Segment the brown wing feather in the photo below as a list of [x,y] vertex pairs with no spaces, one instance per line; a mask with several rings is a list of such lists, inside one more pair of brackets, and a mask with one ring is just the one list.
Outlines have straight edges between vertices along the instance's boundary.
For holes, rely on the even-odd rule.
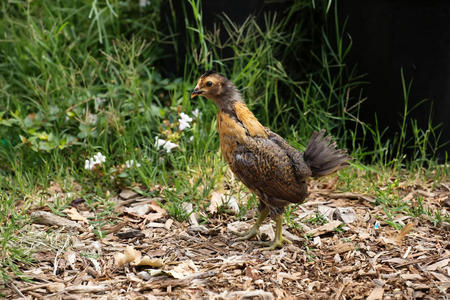
[[291,160],[294,167],[297,178],[302,179],[309,177],[313,174],[312,173],[309,167],[304,160],[304,155],[296,149],[287,143],[282,137],[266,128],[266,130],[268,133],[268,138],[275,143],[282,149],[284,150]]
[[233,171],[242,182],[252,190],[261,192],[271,197],[280,199],[295,203],[303,202],[307,194],[307,187],[305,181],[298,181],[295,174],[295,169],[292,164],[291,160],[284,150],[280,148],[277,144],[266,138],[252,138],[248,137],[246,143],[238,145],[233,154],[233,162],[230,164]]

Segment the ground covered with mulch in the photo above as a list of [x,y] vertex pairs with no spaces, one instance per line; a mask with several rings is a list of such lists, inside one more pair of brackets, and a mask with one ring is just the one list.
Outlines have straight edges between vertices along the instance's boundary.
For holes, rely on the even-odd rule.
[[[22,271],[29,280],[24,280],[11,272],[12,280],[0,286],[0,293],[8,299],[407,299],[415,298],[446,299],[450,289],[450,229],[448,223],[432,224],[432,218],[423,217],[413,218],[405,214],[387,215],[381,204],[377,206],[372,195],[334,192],[326,182],[311,182],[309,200],[290,214],[290,226],[284,225],[284,235],[293,242],[273,251],[262,251],[258,241],[273,238],[272,222],[264,226],[258,239],[247,241],[236,241],[234,232],[248,229],[254,222],[255,210],[250,210],[239,220],[235,215],[236,207],[229,205],[229,209],[217,209],[218,204],[210,203],[208,222],[202,222],[207,211],[192,213],[187,221],[179,222],[172,219],[160,205],[165,199],[145,197],[131,190],[124,190],[114,199],[117,217],[106,217],[116,225],[104,225],[102,239],[91,224],[92,212],[81,199],[74,200],[71,206],[65,210],[65,217],[58,217],[43,207],[31,212],[34,222],[24,229],[23,247],[33,249],[34,264],[22,266]],[[450,190],[447,183],[434,188],[404,188],[404,200],[424,199],[427,207],[449,212]],[[192,210],[192,205],[184,205],[186,211]],[[403,225],[397,229],[388,222]]]

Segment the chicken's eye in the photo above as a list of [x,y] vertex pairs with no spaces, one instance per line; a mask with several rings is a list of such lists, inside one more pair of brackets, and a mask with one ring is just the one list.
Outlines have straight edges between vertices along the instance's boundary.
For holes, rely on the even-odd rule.
[[213,82],[210,81],[206,82],[206,86],[209,87],[213,86],[212,85],[212,83]]

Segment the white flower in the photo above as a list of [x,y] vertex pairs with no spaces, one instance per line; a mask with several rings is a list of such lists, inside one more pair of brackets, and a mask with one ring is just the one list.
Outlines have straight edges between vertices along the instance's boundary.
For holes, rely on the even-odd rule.
[[166,142],[167,141],[163,139],[159,139],[157,136],[155,139],[156,143],[156,146],[159,150]]
[[185,129],[190,127],[190,123],[184,121],[180,119],[180,122],[179,129],[182,131]]
[[186,114],[182,112],[181,111],[180,116],[181,117],[180,121],[182,120],[190,123],[190,121],[191,123],[193,119]]
[[191,136],[189,139],[190,143],[191,142],[194,140],[194,136]]
[[167,141],[164,145],[165,150],[166,148],[167,153],[171,152],[172,149],[178,147],[178,145],[169,141]]
[[88,123],[93,124],[91,125],[95,125],[97,123],[97,119],[98,119],[97,115],[95,114],[88,113],[87,119]]
[[86,160],[85,161],[85,169],[88,170],[92,170],[96,164],[97,165],[98,165],[106,161],[106,158],[102,153],[98,152],[98,153],[93,156],[93,157]]
[[199,114],[199,109],[197,108],[193,111],[192,112],[193,116],[196,118],[198,118]]
[[95,155],[94,156],[95,161],[99,164],[104,162],[106,161],[106,157],[101,153],[99,152]]
[[191,123],[193,119],[186,114],[182,112],[180,114],[180,119],[178,120],[180,124],[179,128],[182,132],[185,129],[190,127],[190,121]]
[[156,146],[159,150],[162,146],[166,151],[167,153],[171,152],[172,149],[178,147],[178,145],[169,141],[163,140],[165,139],[161,139],[157,137],[156,138]]
[[125,162],[126,168],[130,168],[135,167],[139,168],[141,165],[140,163],[136,162],[133,160],[128,160]]

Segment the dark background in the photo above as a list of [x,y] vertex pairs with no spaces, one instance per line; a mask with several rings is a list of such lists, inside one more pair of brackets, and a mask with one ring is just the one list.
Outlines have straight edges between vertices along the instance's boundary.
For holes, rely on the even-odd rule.
[[[388,0],[346,0],[340,2],[340,10],[341,20],[347,17],[347,30],[353,41],[349,64],[356,64],[359,72],[367,74],[366,78],[370,84],[364,89],[368,99],[362,106],[361,119],[373,123],[375,111],[382,127],[390,127],[388,134],[392,134],[401,122],[401,116],[403,108],[403,92],[401,86],[401,71],[402,67],[408,84],[412,79],[411,89],[409,98],[411,106],[425,99],[429,99],[411,113],[411,117],[417,119],[422,128],[426,128],[431,108],[432,121],[434,125],[442,124],[442,134],[440,142],[444,143],[450,141],[450,1],[441,0],[431,1],[407,0],[398,1]],[[441,159],[445,159],[444,155],[445,149],[450,153],[450,147],[448,143],[439,153]]]
[[[426,129],[430,115],[434,126],[440,125],[440,144],[444,144],[450,140],[450,0],[364,0],[346,0],[338,2],[338,12],[341,25],[346,20],[346,31],[354,42],[347,62],[350,67],[356,66],[358,73],[365,74],[364,80],[369,82],[364,89],[364,95],[368,97],[361,107],[361,120],[374,125],[376,112],[380,131],[386,130],[385,138],[390,138],[400,129],[404,106],[404,100],[401,79],[401,69],[407,84],[411,83],[411,87],[408,104],[410,108],[424,100],[422,104],[412,111],[409,117],[417,120],[420,127]],[[262,20],[263,12],[274,11],[281,15],[293,4],[294,0],[265,1],[261,0],[231,0],[225,1],[203,0],[203,20],[207,30],[213,30],[215,22],[220,22],[219,15],[227,14],[233,22],[240,24],[251,14]],[[445,152],[450,153],[450,142],[440,149],[438,156],[441,160],[445,160]],[[165,64],[165,70],[177,70],[177,65],[174,60],[167,60]],[[181,5],[174,0],[175,10],[179,16],[183,16]],[[332,30],[333,22],[333,7],[329,10],[330,30]],[[288,63],[291,70],[300,67]],[[185,28],[178,27],[177,32],[185,32]],[[232,55],[232,51],[223,53],[225,57]],[[184,26],[183,22],[178,22],[179,26]],[[180,36],[182,42],[185,37]]]

